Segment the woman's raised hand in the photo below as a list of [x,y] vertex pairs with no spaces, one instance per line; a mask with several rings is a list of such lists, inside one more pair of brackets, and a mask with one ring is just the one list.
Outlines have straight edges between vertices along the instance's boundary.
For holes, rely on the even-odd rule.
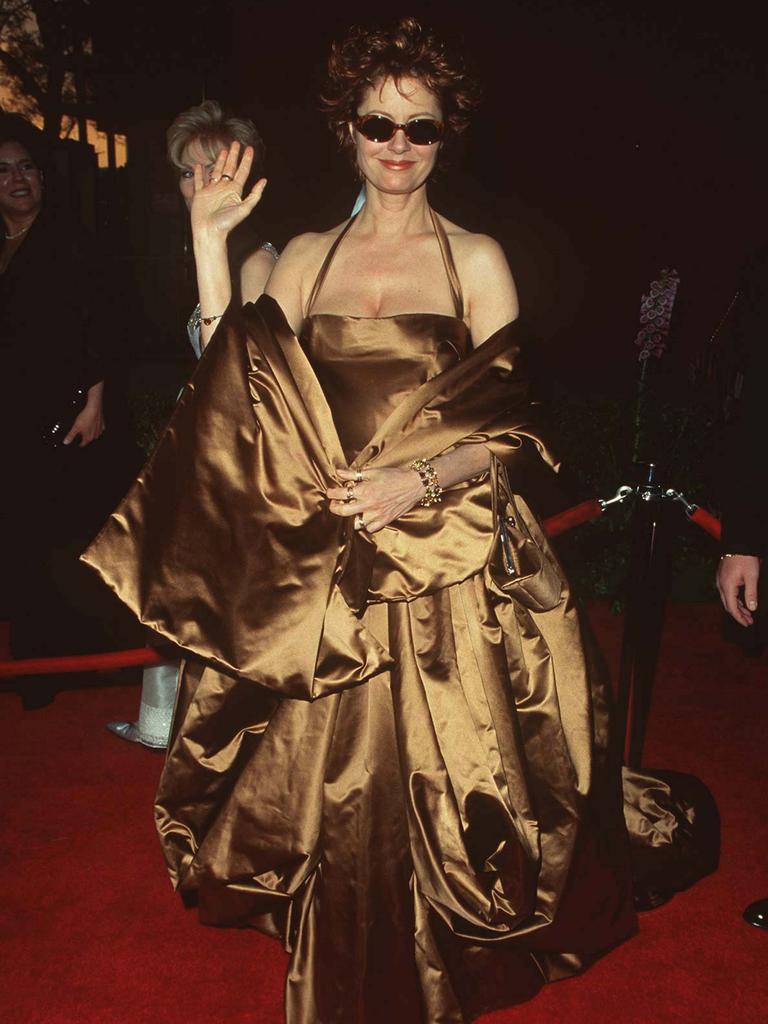
[[246,218],[259,202],[267,183],[266,178],[259,179],[246,197],[242,195],[252,164],[254,152],[252,147],[247,146],[240,157],[240,143],[234,140],[228,148],[220,151],[206,183],[202,164],[194,165],[194,193],[191,205],[191,220],[193,236],[199,238],[217,233],[226,238],[230,231]]

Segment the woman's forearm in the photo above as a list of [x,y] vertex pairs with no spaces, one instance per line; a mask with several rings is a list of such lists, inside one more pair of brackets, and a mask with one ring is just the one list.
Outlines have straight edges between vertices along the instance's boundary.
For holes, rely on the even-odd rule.
[[[326,493],[330,501],[329,508],[332,513],[341,517],[356,516],[357,529],[363,528],[374,533],[393,522],[419,504],[425,497],[426,490],[423,475],[408,465],[399,468],[363,469],[359,471],[337,467],[336,474],[342,485],[329,487]],[[447,488],[481,474],[490,467],[490,451],[483,443],[472,443],[459,446],[453,451],[429,460],[436,472],[438,482],[442,488]]]
[[212,232],[194,236],[194,250],[199,299],[202,321],[207,318],[216,317],[211,324],[201,323],[201,344],[204,349],[217,326],[221,316],[229,305],[232,293],[226,238],[221,232]]
[[488,470],[490,463],[490,451],[483,443],[469,443],[460,445],[452,451],[430,460],[435,470],[440,486],[444,489],[473,478]]
[[209,324],[201,323],[201,346],[205,347],[231,300],[232,290],[227,249],[227,235],[249,215],[259,201],[266,185],[266,179],[261,179],[246,198],[242,199],[242,192],[252,165],[254,148],[246,146],[241,155],[241,144],[234,140],[228,149],[222,149],[205,184],[201,164],[196,164],[194,170],[194,191],[190,211],[201,314],[202,320],[211,319]]

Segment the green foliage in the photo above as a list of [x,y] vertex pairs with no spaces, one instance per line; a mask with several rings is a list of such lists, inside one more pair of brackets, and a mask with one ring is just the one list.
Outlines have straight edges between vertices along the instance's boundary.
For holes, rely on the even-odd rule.
[[153,451],[174,409],[176,396],[161,390],[148,390],[138,393],[134,393],[131,397],[131,414],[134,436],[139,446],[147,456]]
[[[593,497],[612,498],[619,485],[637,482],[631,456],[637,442],[636,405],[630,401],[582,396],[564,396],[553,404],[551,414],[566,473],[578,482],[578,501]],[[697,399],[693,388],[683,399],[661,397],[647,389],[643,395],[641,455],[660,463],[664,486],[683,492],[689,501],[712,509],[710,476],[719,439],[715,419],[703,400]],[[620,603],[628,581],[633,498],[609,508],[599,520],[576,528],[558,538],[557,547],[571,578],[581,596],[606,598]],[[680,600],[709,600],[715,595],[713,579],[717,552],[715,542],[687,519],[680,505],[672,568],[670,597]]]
[[128,399],[134,439],[147,456],[153,451],[173,412],[181,392],[194,368],[194,362],[190,359],[144,363],[136,366],[129,388]]
[[84,103],[88,97],[78,94],[72,68],[77,67],[81,72],[89,66],[94,8],[90,0],[0,0],[0,84],[10,96],[11,108],[32,119],[41,118],[51,139],[58,136],[63,112],[77,102]]

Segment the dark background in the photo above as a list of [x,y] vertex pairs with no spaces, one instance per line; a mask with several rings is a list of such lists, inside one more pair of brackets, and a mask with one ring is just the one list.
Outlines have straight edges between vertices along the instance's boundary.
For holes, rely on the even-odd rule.
[[[632,391],[637,367],[635,346],[640,295],[663,266],[676,266],[682,278],[668,371],[671,380],[706,343],[727,306],[741,262],[766,236],[765,188],[768,154],[764,140],[767,88],[757,5],[640,2],[603,3],[592,0],[520,0],[503,8],[483,3],[415,3],[378,9],[376,22],[411,12],[451,41],[480,71],[485,97],[462,152],[431,190],[434,206],[466,227],[490,232],[504,244],[519,286],[523,312],[546,341],[549,367],[568,389],[624,394]],[[143,262],[149,333],[157,346],[183,344],[183,334],[173,329],[189,302],[177,278],[185,226],[164,161],[163,132],[178,111],[210,96],[255,119],[267,143],[269,185],[260,214],[267,236],[280,246],[297,231],[329,226],[343,217],[357,191],[351,173],[316,107],[317,86],[330,45],[352,22],[370,23],[369,6],[344,2],[310,6],[229,0],[152,3],[141,0],[129,8],[102,3],[95,47],[102,68],[99,104],[129,136],[131,192],[125,219],[130,247]],[[161,339],[157,327],[164,318],[168,328]]]

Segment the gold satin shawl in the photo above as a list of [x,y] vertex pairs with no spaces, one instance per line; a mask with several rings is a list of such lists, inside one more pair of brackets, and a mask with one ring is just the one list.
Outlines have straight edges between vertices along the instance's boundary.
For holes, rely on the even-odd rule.
[[[273,298],[262,296],[257,303],[228,314],[206,351],[150,461],[83,557],[148,627],[225,672],[253,680],[286,697],[311,699],[361,683],[393,664],[391,657],[355,615],[370,602],[412,599],[468,578],[483,569],[495,536],[488,474],[446,492],[440,510],[416,508],[375,536],[353,532],[350,521],[331,515],[324,491],[335,483],[334,468],[346,464],[330,411],[308,359]],[[393,412],[354,461],[352,467],[404,465],[417,456],[434,456],[462,443],[485,443],[515,479],[515,468],[531,446],[554,463],[540,435],[520,363],[519,325],[510,324],[455,366],[427,381]]]

